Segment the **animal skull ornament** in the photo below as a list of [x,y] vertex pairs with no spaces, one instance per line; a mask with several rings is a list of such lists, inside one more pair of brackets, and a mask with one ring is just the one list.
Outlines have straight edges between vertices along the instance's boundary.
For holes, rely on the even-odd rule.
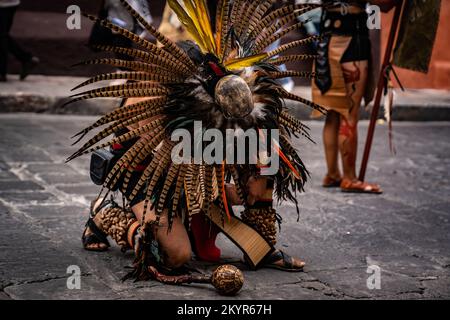
[[226,118],[244,118],[252,112],[254,107],[253,95],[251,90],[247,83],[240,76],[234,75],[229,75],[220,79],[216,85],[215,90],[215,98],[216,102],[221,108],[223,113]]

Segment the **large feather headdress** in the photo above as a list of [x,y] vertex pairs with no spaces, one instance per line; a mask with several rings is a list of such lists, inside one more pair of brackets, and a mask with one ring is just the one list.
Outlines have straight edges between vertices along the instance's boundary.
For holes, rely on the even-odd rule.
[[[294,71],[280,71],[277,67],[287,62],[298,62],[315,57],[311,55],[281,55],[295,47],[308,44],[318,38],[313,36],[287,43],[268,53],[265,48],[303,25],[297,20],[298,16],[315,7],[311,5],[288,5],[278,9],[271,9],[277,0],[219,0],[215,20],[215,31],[211,26],[212,13],[207,11],[206,0],[167,0],[170,6],[195,42],[174,43],[145,21],[125,0],[120,0],[132,15],[158,41],[157,45],[107,21],[87,15],[92,20],[133,41],[137,48],[126,48],[110,46],[98,46],[104,51],[120,53],[129,56],[130,60],[103,58],[85,62],[83,64],[104,64],[125,68],[130,71],[98,75],[79,85],[76,89],[104,80],[119,79],[129,80],[126,84],[108,86],[76,94],[71,102],[103,97],[134,98],[145,98],[141,102],[120,107],[102,117],[92,125],[78,133],[79,141],[95,128],[103,128],[67,160],[72,159],[99,149],[133,140],[133,144],[110,172],[104,186],[109,188],[122,180],[121,191],[127,190],[133,169],[145,159],[151,157],[150,161],[137,183],[132,186],[130,201],[140,192],[144,192],[147,206],[152,204],[158,217],[167,208],[170,220],[177,214],[184,212],[189,217],[201,211],[208,214],[213,201],[217,201],[225,218],[229,211],[225,190],[225,181],[232,178],[242,199],[246,198],[246,178],[256,170],[254,165],[220,163],[210,164],[175,164],[170,157],[176,144],[171,139],[171,132],[182,127],[191,131],[194,121],[202,121],[204,127],[225,130],[230,128],[279,129],[280,138],[273,151],[280,156],[280,170],[273,176],[278,200],[295,200],[295,192],[302,191],[308,172],[290,141],[290,134],[301,135],[309,139],[308,128],[288,113],[283,100],[294,100],[323,112],[323,108],[301,97],[285,91],[276,80],[286,77],[314,77],[313,73]],[[225,95],[230,87],[241,88],[242,93],[250,93],[242,100],[248,102],[249,112],[227,108],[231,98]],[[143,122],[144,125],[102,143],[110,135],[120,130]]]

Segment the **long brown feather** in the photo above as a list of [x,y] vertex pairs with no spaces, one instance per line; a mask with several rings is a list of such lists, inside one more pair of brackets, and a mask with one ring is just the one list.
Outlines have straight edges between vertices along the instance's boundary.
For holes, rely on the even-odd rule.
[[[128,170],[125,176],[124,181],[124,188],[127,189],[131,176],[133,168],[138,164],[139,164],[149,155],[154,152],[153,157],[150,162],[141,175],[138,181],[134,187],[131,193],[131,198],[134,198],[151,176],[155,171],[159,164],[164,151],[164,149],[160,148],[155,151],[156,146],[161,143],[161,139],[155,138],[157,139],[152,139],[149,143],[146,139],[142,142],[147,144],[140,144],[141,148],[137,150],[135,155],[132,156],[133,160],[128,162],[128,167],[132,170]],[[160,133],[157,137],[164,139]]]
[[239,38],[243,40],[243,37],[248,27],[251,16],[254,12],[259,4],[259,0],[255,0],[252,2],[245,2],[245,6],[243,6],[241,17],[240,17],[237,29],[239,37]]
[[316,110],[317,110],[323,114],[327,114],[327,109],[313,102],[296,95],[289,92],[283,89],[278,89],[279,92],[281,96],[285,99],[296,101],[306,105]]
[[282,65],[286,63],[292,62],[305,61],[303,60],[315,59],[319,56],[317,55],[304,54],[301,54],[297,55],[291,55],[280,57],[266,61],[269,63],[275,65]]
[[162,126],[164,122],[161,118],[148,124],[133,130],[119,137],[117,137],[108,142],[90,149],[85,151],[80,152],[78,151],[68,158],[67,161],[70,161],[82,155],[87,154],[100,149],[108,147],[114,144],[119,144],[125,141],[130,140],[138,136],[140,136],[146,133],[152,129],[157,126]]
[[[92,46],[99,50],[116,53],[123,54],[136,59],[135,61],[121,60],[119,61],[136,62],[144,62],[148,64],[156,65],[163,69],[167,70],[178,75],[188,76],[192,74],[181,64],[157,55],[150,54],[145,51],[133,48],[125,48],[121,47],[98,45]],[[142,61],[136,61],[140,59]],[[76,66],[81,64],[75,64]],[[131,67],[126,69],[132,69]]]
[[312,78],[316,78],[317,76],[315,72],[299,71],[283,71],[279,72],[274,72],[270,73],[270,77],[273,79],[280,79],[290,77],[300,77],[312,79]]
[[121,2],[134,18],[151,34],[163,45],[166,50],[170,52],[173,56],[180,60],[183,64],[187,65],[192,70],[196,70],[196,67],[186,53],[173,42],[168,38],[162,34],[154,27],[147,22],[140,14],[135,11],[129,3],[125,0],[120,0]]
[[[159,180],[163,173],[170,164],[170,159],[166,157],[160,157],[160,161],[152,177],[150,182],[147,186],[144,203],[144,213],[148,212],[147,211],[148,206],[152,200],[152,198],[154,194],[154,188]],[[160,226],[160,214],[156,214],[156,218],[155,222],[154,222],[156,226]],[[154,207],[155,203],[152,203],[152,207]],[[145,219],[145,217],[142,218]]]
[[[156,209],[156,213],[157,215],[161,215],[163,211],[166,204],[167,198],[168,193],[174,182],[176,183],[176,177],[179,171],[179,169],[180,165],[174,164],[172,163],[165,177],[165,181],[163,187],[162,191],[161,189],[160,195]],[[170,214],[169,216],[169,226],[171,226],[171,222],[172,218]]]
[[[293,31],[300,28],[304,25],[304,22],[299,22],[277,33],[273,34],[269,37],[266,37],[262,36],[259,41],[255,42],[253,52],[259,52],[268,47],[268,46],[276,41],[281,39],[288,34]],[[269,31],[269,35],[270,34],[274,32]]]
[[183,80],[179,77],[164,75],[153,72],[152,73],[137,71],[133,71],[129,72],[123,72],[119,73],[117,72],[98,75],[88,80],[73,88],[71,91],[74,91],[80,88],[97,82],[115,80],[122,79],[138,81],[153,81],[158,82],[163,84],[180,82]]
[[162,96],[168,94],[168,90],[160,85],[153,83],[133,83],[127,84],[113,86],[109,86],[91,90],[76,94],[71,97],[81,96],[65,103],[63,106],[80,101],[96,98],[122,98],[139,97]]
[[171,212],[177,212],[178,206],[180,202],[181,194],[184,184],[184,180],[188,166],[186,165],[181,165],[178,174],[173,197],[173,201],[172,205]]
[[213,167],[210,165],[205,165],[204,168],[204,175],[205,195],[203,201],[203,210],[205,214],[208,214],[211,206],[211,202],[214,200],[212,199],[213,193]]
[[262,2],[252,16],[249,22],[249,24],[244,39],[247,40],[248,38],[253,32],[258,23],[260,22],[262,18],[277,0],[266,0],[268,1],[263,0]]
[[[125,29],[113,24],[108,21],[99,19],[89,14],[85,14],[86,17],[102,26],[112,30],[125,37],[131,40],[138,45],[148,50],[148,53],[152,53],[163,57],[169,60],[171,60],[175,63],[179,62],[176,57],[165,51],[149,41],[148,41]],[[184,65],[185,70],[192,72],[188,67]]]
[[281,46],[278,48],[267,53],[267,59],[275,56],[293,48],[303,45],[308,44],[314,41],[319,40],[322,36],[320,35],[316,35],[318,36],[312,36],[302,39],[291,42]]
[[241,11],[242,13],[242,9],[245,0],[234,0],[232,6],[229,23],[230,25],[236,27],[236,26],[239,22],[240,16]]
[[172,63],[170,66],[171,61],[162,62],[168,65],[163,67],[149,63],[140,61],[134,61],[117,59],[107,58],[99,58],[101,59],[96,59],[83,62],[77,64],[74,66],[81,65],[89,65],[102,64],[125,69],[136,70],[134,71],[156,72],[169,75],[175,73],[180,75],[186,76],[186,73],[172,72],[168,69],[171,67],[178,68],[178,66]]
[[119,121],[112,124],[98,133],[91,139],[80,148],[79,151],[83,151],[87,149],[115,132],[126,127],[134,124],[154,116],[161,114],[162,109],[154,109],[143,113],[139,114],[125,121]]
[[[110,185],[115,185],[122,176],[125,171],[126,173],[124,184],[128,184],[129,180],[130,168],[134,168],[135,163],[139,163],[142,161],[136,161],[136,158],[140,157],[142,159],[149,155],[164,138],[164,133],[161,127],[157,127],[153,129],[154,135],[141,137],[138,142],[133,145],[118,162],[113,168],[108,175],[105,181],[105,185],[112,184]],[[131,199],[134,199],[138,191],[138,188],[134,188],[134,189],[130,195]],[[144,185],[142,183],[140,186]]]
[[96,128],[110,122],[122,119],[124,117],[131,115],[139,114],[149,108],[157,108],[162,106],[167,102],[167,97],[159,97],[150,99],[133,104],[124,106],[116,109],[110,112],[102,117],[93,124],[74,135],[72,138],[76,137],[80,135],[84,135]]
[[247,206],[247,202],[245,201],[246,197],[240,178],[239,172],[235,166],[230,166],[230,171],[232,175],[235,187],[238,195],[244,206]]
[[307,5],[303,4],[298,4],[296,5],[292,5],[284,6],[271,12],[267,15],[255,26],[253,31],[250,35],[251,38],[256,38],[263,30],[271,25],[276,24],[278,19],[282,19],[285,15],[292,15],[293,13],[298,16],[305,12],[306,12],[317,6],[310,4]]
[[299,134],[303,136],[312,142],[314,142],[310,136],[308,131],[302,127],[301,126],[297,126],[292,122],[280,117],[279,120],[279,124],[280,126],[284,126],[286,129],[290,130],[296,134]]

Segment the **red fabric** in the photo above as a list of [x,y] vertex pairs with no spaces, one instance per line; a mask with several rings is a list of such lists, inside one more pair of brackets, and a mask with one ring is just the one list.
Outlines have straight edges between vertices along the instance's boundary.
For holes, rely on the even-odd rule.
[[220,259],[221,250],[215,245],[215,243],[217,236],[220,231],[216,226],[206,221],[204,217],[200,214],[196,214],[192,216],[191,224],[191,228],[194,244],[193,242],[193,246],[194,252],[199,260],[211,262],[218,262]]

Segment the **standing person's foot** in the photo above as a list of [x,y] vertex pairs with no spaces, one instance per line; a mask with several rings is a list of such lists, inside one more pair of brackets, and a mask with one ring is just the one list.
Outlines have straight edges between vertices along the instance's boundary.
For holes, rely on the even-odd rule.
[[0,82],[7,82],[7,78],[6,75],[0,75]]
[[340,187],[342,179],[340,175],[332,176],[329,174],[327,174],[324,178],[322,183],[322,187],[327,188]]
[[347,179],[346,178],[342,180],[340,187],[342,192],[355,193],[363,193],[378,194],[382,194],[383,192],[379,185],[365,182],[357,180],[358,179],[353,180]]
[[22,65],[22,69],[20,75],[20,80],[23,81],[29,74],[32,69],[37,66],[40,62],[39,58],[35,57],[33,57],[28,61],[23,63]]

